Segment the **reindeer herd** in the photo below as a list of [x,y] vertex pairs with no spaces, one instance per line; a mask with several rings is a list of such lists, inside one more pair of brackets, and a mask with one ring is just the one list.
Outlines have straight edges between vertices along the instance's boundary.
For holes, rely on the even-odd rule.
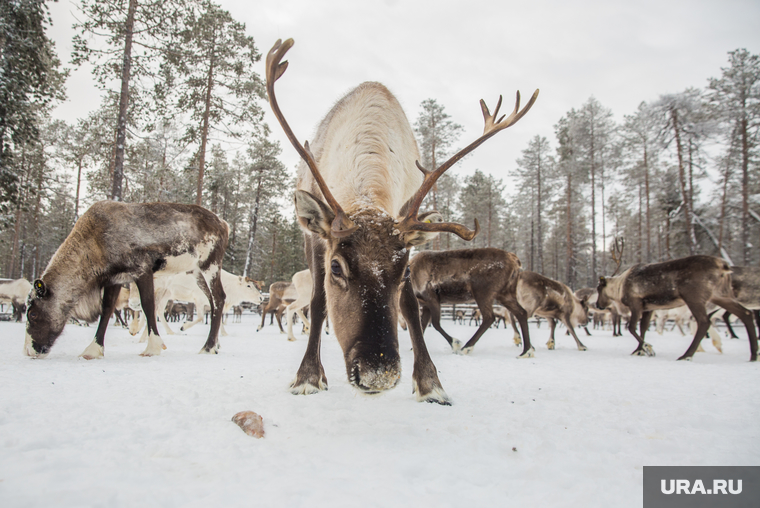
[[[419,252],[410,258],[410,251],[442,233],[452,233],[469,242],[480,232],[477,219],[472,230],[460,224],[446,222],[437,211],[420,211],[424,199],[444,172],[495,134],[517,123],[530,109],[538,97],[538,89],[522,110],[518,91],[512,114],[499,116],[501,97],[492,115],[483,101],[484,133],[437,168],[423,169],[412,128],[398,101],[381,83],[362,83],[339,100],[319,125],[312,143],[300,142],[281,111],[274,88],[288,67],[283,58],[294,44],[292,39],[276,42],[266,59],[267,92],[273,113],[302,160],[294,197],[296,214],[303,230],[308,269],[294,275],[291,282],[276,282],[269,287],[269,301],[261,308],[263,328],[267,314],[275,316],[282,332],[281,316],[285,313],[288,338],[293,341],[293,314],[297,312],[308,329],[306,352],[290,388],[295,395],[327,390],[328,383],[320,358],[322,327],[328,317],[343,352],[348,380],[358,391],[371,395],[396,387],[401,377],[397,324],[405,323],[414,349],[413,389],[420,401],[450,404],[422,336],[430,323],[446,339],[454,352],[467,355],[498,317],[511,322],[523,347],[519,359],[535,356],[527,321],[532,315],[547,318],[552,326],[548,349],[555,348],[554,323],[563,323],[581,351],[587,350],[575,332],[587,324],[590,312],[630,313],[627,330],[638,340],[634,355],[654,355],[644,338],[654,312],[686,305],[697,324],[693,342],[679,359],[690,359],[707,332],[714,306],[723,308],[744,322],[750,341],[751,362],[757,359],[757,335],[750,309],[760,309],[760,273],[755,269],[730,267],[718,257],[698,256],[648,265],[634,265],[618,275],[600,279],[598,287],[573,291],[563,284],[523,268],[516,255],[496,248]],[[124,285],[131,285],[132,308],[142,307],[145,326],[146,356],[159,355],[165,346],[156,325],[170,299],[194,302],[199,316],[190,326],[200,321],[204,304],[210,307],[210,330],[200,353],[217,353],[223,313],[244,301],[259,304],[263,298],[255,281],[225,272],[221,266],[228,239],[228,224],[200,206],[165,203],[134,204],[107,201],[96,203],[82,215],[39,279],[26,289],[27,320],[24,353],[37,358],[46,356],[71,317],[91,322],[101,316],[94,340],[80,356],[87,359],[103,358],[105,330],[113,312],[124,305]],[[475,301],[483,321],[464,346],[441,327],[441,305]],[[0,283],[0,296],[19,304],[19,298],[6,296]],[[493,304],[500,304],[505,310],[495,312]]]

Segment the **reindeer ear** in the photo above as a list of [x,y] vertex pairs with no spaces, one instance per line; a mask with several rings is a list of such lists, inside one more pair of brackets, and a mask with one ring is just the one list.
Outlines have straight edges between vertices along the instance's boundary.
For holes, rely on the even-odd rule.
[[326,240],[331,238],[331,226],[335,216],[331,208],[311,193],[299,189],[295,194],[295,205],[298,218],[301,227],[307,231],[318,235]]
[[48,290],[45,284],[41,279],[38,279],[34,281],[33,286],[34,289],[37,297],[40,298],[44,297],[47,293]]
[[[438,236],[439,232],[415,231],[405,232],[404,239],[407,247],[418,246],[423,245],[431,241]],[[437,210],[418,214],[418,221],[425,223],[438,223],[443,222],[443,217]]]

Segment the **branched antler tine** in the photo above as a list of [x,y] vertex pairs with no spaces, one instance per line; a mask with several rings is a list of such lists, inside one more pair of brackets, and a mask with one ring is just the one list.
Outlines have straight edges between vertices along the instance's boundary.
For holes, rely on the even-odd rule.
[[[538,97],[538,90],[536,90],[527,105],[520,111],[520,94],[518,90],[515,105],[515,109],[509,117],[503,121],[504,117],[500,118],[498,122],[494,122],[494,118],[498,115],[502,99],[500,95],[493,116],[489,110],[484,100],[480,99],[480,108],[483,113],[484,126],[483,135],[455,154],[434,171],[426,171],[418,162],[417,166],[426,176],[410,204],[407,216],[399,224],[399,230],[408,231],[418,230],[431,231],[448,231],[465,238],[456,231],[449,229],[434,229],[444,223],[439,223],[431,230],[426,223],[425,228],[420,227],[420,223],[417,219],[417,214],[427,194],[441,175],[452,166],[458,162],[466,155],[474,150],[496,133],[514,124],[528,112]],[[470,230],[461,226],[467,231],[469,237]],[[477,234],[477,229],[470,239]]]
[[430,173],[430,171],[426,169],[421,165],[419,161],[415,161],[415,163],[417,167],[423,174],[424,175],[426,175]]
[[332,226],[332,233],[336,236],[344,236],[351,233],[357,229],[347,217],[329,189],[320,173],[314,157],[309,148],[308,141],[301,145],[283,115],[278,105],[274,89],[275,82],[283,75],[288,66],[288,61],[280,63],[285,54],[294,44],[293,39],[288,39],[283,42],[278,39],[268,53],[266,63],[267,91],[271,108],[291,143],[301,157],[307,164],[325,199],[336,216]]

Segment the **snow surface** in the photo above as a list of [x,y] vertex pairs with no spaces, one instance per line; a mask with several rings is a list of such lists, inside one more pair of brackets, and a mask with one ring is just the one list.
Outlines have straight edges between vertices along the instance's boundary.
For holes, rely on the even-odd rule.
[[[537,357],[518,361],[511,329],[490,329],[469,356],[452,355],[444,339],[431,328],[425,336],[442,383],[455,405],[448,407],[417,402],[411,392],[412,353],[408,334],[399,332],[404,375],[397,388],[377,397],[360,396],[348,385],[341,350],[332,334],[323,337],[322,358],[331,389],[315,395],[293,396],[288,390],[305,350],[306,337],[289,343],[274,325],[255,332],[260,317],[245,313],[242,324],[229,323],[219,355],[199,355],[208,327],[198,325],[183,336],[163,336],[169,348],[156,358],[138,357],[144,346],[118,326],[108,327],[104,359],[89,361],[77,358],[93,337],[95,329],[68,325],[46,359],[35,360],[22,356],[23,324],[0,323],[0,506],[227,507],[247,506],[328,507],[594,506],[641,507],[643,465],[760,465],[760,402],[757,395],[760,364],[750,364],[747,340],[725,340],[722,356],[707,342],[692,362],[675,362],[691,341],[675,332],[648,335],[657,357],[629,357],[636,341],[629,335],[614,339],[609,331],[593,331],[593,337],[580,336],[590,350],[578,352],[573,341],[558,327],[557,350],[547,351],[548,327],[530,326]],[[231,421],[233,414],[252,409],[264,418],[266,438],[254,440]],[[460,340],[466,340],[476,328],[447,322],[443,325]]]

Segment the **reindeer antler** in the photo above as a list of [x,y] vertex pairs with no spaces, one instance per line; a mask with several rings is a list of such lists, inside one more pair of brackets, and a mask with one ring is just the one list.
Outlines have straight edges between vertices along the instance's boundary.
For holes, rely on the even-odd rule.
[[480,229],[477,219],[475,219],[475,230],[470,230],[461,224],[451,223],[424,223],[418,220],[417,216],[422,202],[441,175],[465,156],[474,150],[492,136],[516,123],[528,112],[535,102],[539,92],[537,88],[526,106],[520,111],[520,92],[516,93],[515,109],[507,118],[503,115],[495,122],[502,102],[501,95],[492,116],[484,100],[479,101],[484,118],[484,128],[483,135],[453,156],[434,171],[430,171],[422,167],[417,160],[416,165],[424,175],[423,183],[413,197],[406,217],[398,224],[397,228],[400,232],[423,231],[451,232],[468,241],[473,239],[478,233]]
[[320,173],[314,158],[309,148],[308,141],[301,145],[285,119],[278,105],[274,90],[274,84],[284,73],[288,66],[287,61],[281,63],[283,57],[294,44],[294,40],[290,38],[283,42],[279,38],[268,53],[266,61],[266,72],[267,90],[270,104],[275,115],[291,143],[308,166],[324,197],[335,214],[335,218],[332,224],[332,235],[336,237],[348,236],[359,228],[350,221],[341,207],[330,191],[326,183]]
[[622,262],[622,256],[624,248],[625,243],[623,237],[616,237],[613,244],[610,247],[610,252],[612,259],[616,264],[616,269],[612,275],[613,277],[617,274],[620,269]]

